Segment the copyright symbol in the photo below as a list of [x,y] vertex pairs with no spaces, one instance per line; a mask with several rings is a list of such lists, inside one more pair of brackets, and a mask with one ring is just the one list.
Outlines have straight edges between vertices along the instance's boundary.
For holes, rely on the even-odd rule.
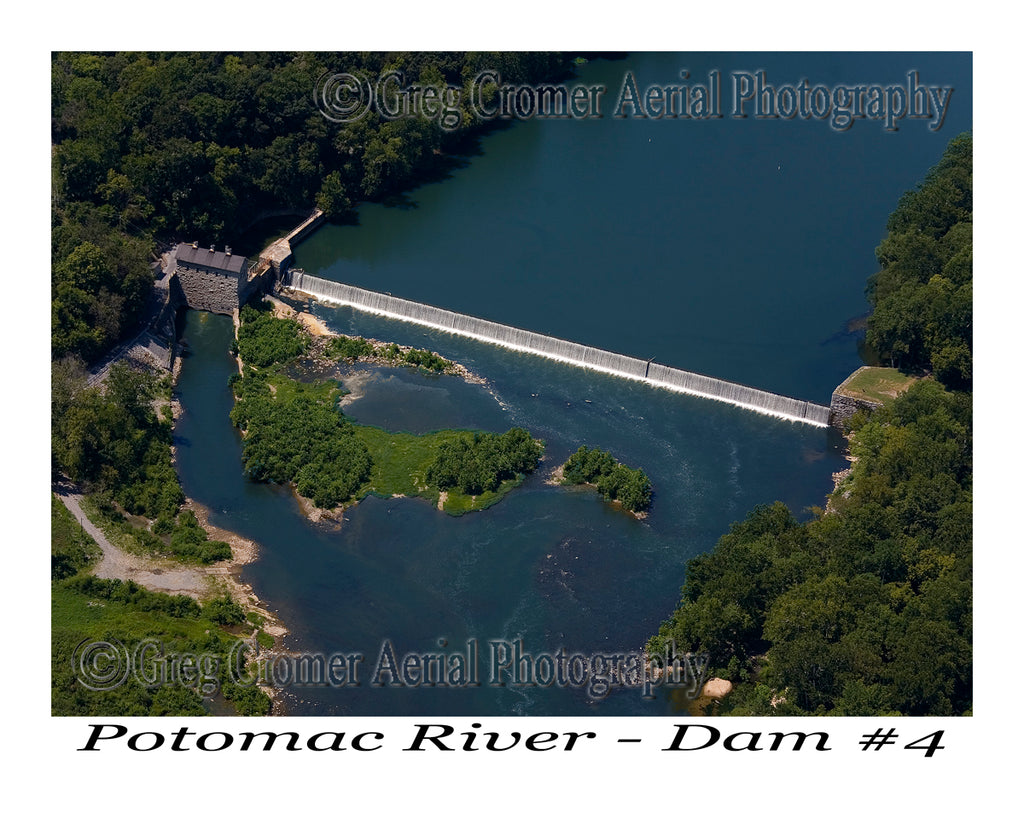
[[324,73],[315,84],[314,97],[318,108],[327,119],[339,123],[347,123],[357,121],[369,111],[373,103],[373,90],[368,80],[358,78],[350,73]]
[[118,640],[106,641],[93,641],[83,640],[76,648],[73,654],[72,661],[76,679],[79,683],[90,690],[99,691],[111,690],[123,684],[129,673],[130,667],[129,656],[123,645]]

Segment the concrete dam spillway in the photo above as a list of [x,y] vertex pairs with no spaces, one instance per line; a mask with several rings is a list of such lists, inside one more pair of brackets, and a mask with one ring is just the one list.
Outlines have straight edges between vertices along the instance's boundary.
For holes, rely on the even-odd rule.
[[325,301],[502,346],[514,350],[533,354],[575,366],[646,383],[673,391],[723,402],[764,414],[821,427],[829,426],[830,408],[645,360],[615,353],[431,306],[313,276],[297,269],[285,273],[283,285]]

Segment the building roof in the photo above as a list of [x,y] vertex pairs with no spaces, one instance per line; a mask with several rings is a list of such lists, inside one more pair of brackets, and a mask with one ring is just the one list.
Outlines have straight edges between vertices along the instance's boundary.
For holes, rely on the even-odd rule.
[[177,261],[186,265],[199,264],[209,267],[227,271],[233,273],[238,273],[247,270],[246,257],[201,247],[196,248],[191,244],[182,243],[177,245],[176,252]]

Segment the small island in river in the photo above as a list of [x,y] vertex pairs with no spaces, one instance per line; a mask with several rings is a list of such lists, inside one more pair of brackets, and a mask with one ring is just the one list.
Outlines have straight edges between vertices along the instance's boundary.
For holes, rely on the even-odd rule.
[[615,460],[611,454],[603,450],[581,446],[558,471],[560,476],[558,482],[564,485],[586,484],[595,487],[606,500],[620,503],[624,509],[639,517],[645,516],[652,500],[652,484],[642,469],[627,467]]

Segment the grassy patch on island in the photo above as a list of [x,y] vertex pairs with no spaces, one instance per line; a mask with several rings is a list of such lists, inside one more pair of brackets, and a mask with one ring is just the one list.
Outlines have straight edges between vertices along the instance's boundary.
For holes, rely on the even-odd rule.
[[356,425],[356,435],[367,445],[373,460],[369,481],[363,494],[374,493],[384,496],[403,495],[426,497],[436,502],[439,496],[439,489],[428,486],[427,473],[437,455],[438,447],[442,442],[471,433],[448,430],[422,435],[389,432],[377,427]]
[[[393,433],[374,427],[355,425],[356,434],[367,446],[373,461],[369,482],[360,495],[375,493],[387,497],[398,495],[423,497],[436,504],[440,500],[442,489],[431,471],[442,453],[455,447],[471,447],[475,438],[479,439],[480,433],[463,430],[444,430],[423,435],[415,435],[408,433]],[[441,508],[452,515],[482,510],[496,503],[522,482],[531,467],[501,479],[492,488],[479,488],[477,492],[462,491],[456,486],[444,486],[445,498]]]

